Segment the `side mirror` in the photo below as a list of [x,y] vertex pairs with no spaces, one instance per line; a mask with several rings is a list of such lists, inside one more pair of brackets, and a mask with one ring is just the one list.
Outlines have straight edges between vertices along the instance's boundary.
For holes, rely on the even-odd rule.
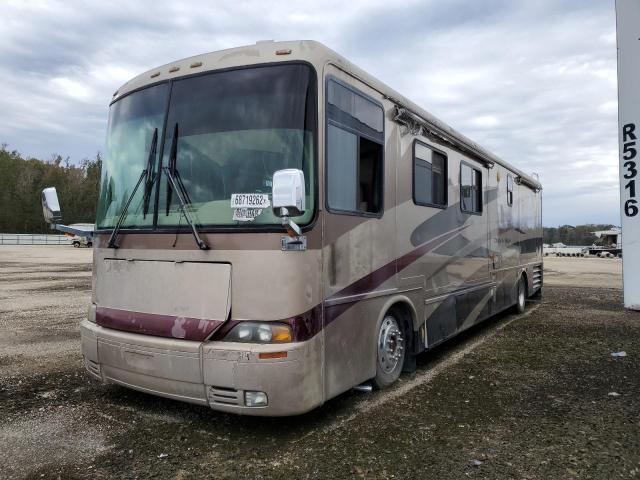
[[272,189],[272,208],[275,215],[282,219],[282,223],[287,229],[290,235],[294,233],[300,236],[301,230],[289,217],[296,216],[302,215],[305,211],[305,189],[304,174],[301,170],[295,169],[283,169],[275,172],[273,176]]
[[276,171],[273,176],[272,188],[273,206],[274,214],[279,217],[290,216],[297,216],[303,214],[305,210],[305,191],[304,174],[301,170],[295,169],[286,169]]
[[43,189],[42,194],[42,205],[44,218],[46,223],[50,224],[59,222],[62,218],[57,193],[55,187],[51,187]]

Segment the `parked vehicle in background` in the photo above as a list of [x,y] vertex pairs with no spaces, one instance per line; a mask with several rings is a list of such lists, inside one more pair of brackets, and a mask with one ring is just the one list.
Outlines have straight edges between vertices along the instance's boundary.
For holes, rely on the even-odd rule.
[[73,235],[71,241],[73,247],[78,248],[82,246],[88,247],[92,247],[92,241],[86,236]]
[[366,380],[383,389],[415,365],[415,356],[498,312],[514,307],[523,311],[527,297],[539,294],[542,286],[541,186],[539,181],[498,158],[334,52],[315,41],[258,44],[189,58],[146,72],[124,85],[112,98],[94,241],[94,287],[88,319],[81,323],[82,347],[86,369],[99,380],[224,411],[254,415],[289,415],[303,413]]
[[611,256],[622,257],[622,234],[621,229],[615,229],[593,232],[600,240],[598,245],[594,245],[588,248],[589,254],[599,256]]
[[580,246],[569,246],[559,243],[561,244],[548,245],[544,243],[543,248],[544,256],[554,255],[555,256],[582,257],[589,254],[588,247]]

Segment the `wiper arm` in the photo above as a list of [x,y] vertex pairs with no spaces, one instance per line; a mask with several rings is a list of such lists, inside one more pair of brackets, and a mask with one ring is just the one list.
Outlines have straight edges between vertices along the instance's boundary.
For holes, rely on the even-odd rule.
[[176,167],[178,134],[178,124],[176,123],[174,129],[173,137],[170,152],[169,165],[162,168],[167,177],[167,182],[166,215],[169,215],[172,193],[174,190],[177,196],[183,214],[190,226],[195,240],[198,246],[201,250],[205,250],[209,249],[208,245],[200,238],[196,225],[189,212],[187,207],[192,204],[187,191]]
[[119,248],[119,246],[116,242],[120,228],[128,212],[128,209],[142,181],[145,180],[145,189],[143,201],[143,216],[145,217],[148,210],[151,190],[153,183],[152,173],[151,170],[155,156],[157,145],[158,130],[156,127],[153,134],[151,146],[146,168],[142,171],[137,183],[132,192],[128,198],[126,203],[113,230],[108,243],[108,248]]
[[[178,123],[175,123],[174,130],[170,150],[169,163],[168,167],[172,174],[175,180],[186,204],[191,204],[190,198],[178,171],[176,166],[177,160],[177,145],[179,134],[178,127]],[[171,182],[167,181],[166,204],[166,214],[168,217],[169,214],[173,190]]]
[[156,127],[154,130],[150,151],[148,158],[146,170],[147,174],[146,173],[145,187],[143,201],[143,218],[146,218],[146,214],[148,213],[152,188],[155,180],[155,176],[153,174],[153,167],[156,156],[157,145],[158,135],[158,130]]

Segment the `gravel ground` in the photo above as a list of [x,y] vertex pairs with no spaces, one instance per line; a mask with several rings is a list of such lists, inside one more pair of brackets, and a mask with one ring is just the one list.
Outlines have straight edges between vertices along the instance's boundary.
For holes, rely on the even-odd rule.
[[[394,389],[371,393],[348,392],[306,415],[285,419],[237,417],[88,380],[82,369],[77,321],[84,316],[90,293],[90,250],[65,247],[0,247],[0,458],[0,478],[365,478],[530,478],[640,478],[640,349],[640,314],[621,308],[621,262],[613,259],[545,258],[546,286],[542,302],[531,302],[524,316],[502,315],[421,356],[416,373],[404,375]],[[611,352],[626,350],[626,358],[612,358]]]

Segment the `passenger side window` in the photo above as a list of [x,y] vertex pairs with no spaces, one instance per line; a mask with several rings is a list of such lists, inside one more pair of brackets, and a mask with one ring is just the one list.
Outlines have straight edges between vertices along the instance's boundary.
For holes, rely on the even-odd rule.
[[511,174],[507,174],[507,202],[508,206],[512,206],[513,204],[513,178]]
[[482,213],[482,175],[480,171],[464,163],[461,163],[460,172],[460,183],[461,211],[468,213]]
[[447,158],[445,154],[439,152],[416,140],[414,143],[414,151],[413,160],[414,164],[413,173],[413,195],[414,203],[426,206],[447,207]]
[[327,146],[326,151],[327,205],[331,211],[369,215],[377,215],[382,212],[383,178],[384,115],[382,107],[362,94],[331,79],[327,84]]

